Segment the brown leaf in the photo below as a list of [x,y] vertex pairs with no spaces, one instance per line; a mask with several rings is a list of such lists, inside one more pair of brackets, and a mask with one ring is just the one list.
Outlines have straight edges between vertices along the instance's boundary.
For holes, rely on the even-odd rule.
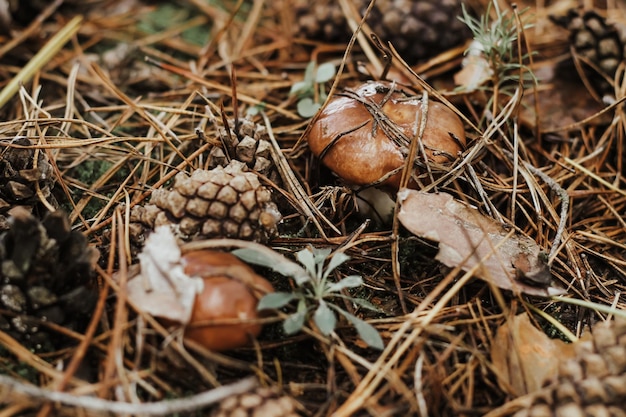
[[532,325],[526,312],[512,318],[499,328],[491,348],[491,357],[498,374],[503,389],[513,395],[520,396],[533,392],[541,388],[544,381],[557,377],[559,361],[574,357],[574,346],[557,339],[551,339],[540,330]]
[[483,215],[476,209],[454,199],[451,195],[444,193],[425,193],[413,190],[403,189],[397,194],[401,205],[397,218],[408,230],[418,236],[439,242],[439,250],[436,259],[448,267],[459,267],[467,272],[478,265],[475,276],[503,289],[539,296],[550,296],[563,293],[563,290],[551,286],[551,275],[544,254],[534,240],[526,236],[515,234],[493,219]]

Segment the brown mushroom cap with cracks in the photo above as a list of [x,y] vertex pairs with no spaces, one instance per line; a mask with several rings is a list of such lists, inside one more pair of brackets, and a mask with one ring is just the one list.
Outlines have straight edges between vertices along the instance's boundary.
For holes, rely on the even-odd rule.
[[[185,332],[185,337],[196,342],[209,349],[219,351],[233,349],[247,345],[253,337],[259,336],[263,325],[252,322],[260,317],[257,308],[258,301],[264,294],[275,291],[266,279],[255,273],[253,269],[232,254],[206,250],[199,250],[183,254],[181,262],[187,275],[203,278],[203,290],[197,295],[191,317]],[[220,325],[220,321],[231,321]]]
[[[388,176],[390,172],[402,167],[412,139],[416,137],[421,119],[422,102],[420,98],[412,95],[387,82],[368,82],[353,90],[347,90],[332,97],[312,128],[307,138],[309,146],[313,153],[319,157],[326,166],[347,182],[357,185],[377,184],[397,189],[400,181],[401,172]],[[463,123],[454,112],[439,102],[429,101],[426,125],[422,140],[426,154],[430,163],[444,164],[456,160],[457,154],[465,148],[466,140]],[[418,151],[417,159],[423,161],[423,156]]]

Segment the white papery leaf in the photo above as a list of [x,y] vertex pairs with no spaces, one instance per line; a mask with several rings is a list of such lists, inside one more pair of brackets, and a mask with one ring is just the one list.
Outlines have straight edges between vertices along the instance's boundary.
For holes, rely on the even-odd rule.
[[154,316],[168,319],[186,325],[190,319],[196,295],[203,290],[203,279],[195,277],[191,277],[186,274],[181,263],[181,253],[175,238],[169,226],[160,226],[147,239],[143,250],[138,256],[141,267],[141,273],[130,280],[127,285],[128,298],[141,310]]

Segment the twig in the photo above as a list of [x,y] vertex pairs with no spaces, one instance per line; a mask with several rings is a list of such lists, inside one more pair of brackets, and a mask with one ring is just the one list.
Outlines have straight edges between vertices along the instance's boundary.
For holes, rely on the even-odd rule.
[[578,170],[605,186],[609,189],[626,197],[626,191],[608,182],[588,169],[583,166],[577,162],[567,157],[563,157],[564,161]]
[[44,402],[60,403],[66,406],[77,407],[94,412],[104,414],[108,413],[119,414],[160,416],[192,411],[217,403],[229,397],[247,392],[256,387],[258,383],[256,377],[249,377],[232,384],[219,387],[185,398],[137,404],[106,400],[89,396],[80,396],[54,391],[24,383],[9,376],[0,375],[0,404],[16,403],[15,396],[22,397],[28,402],[38,405]]
[[[567,221],[569,206],[569,195],[566,190],[559,185],[554,179],[528,162],[523,161],[524,167],[534,175],[538,176],[545,183],[558,195],[561,202],[561,208],[559,216],[559,223],[551,248],[548,258],[549,259],[548,264],[551,264],[559,248],[563,233],[564,233]],[[508,151],[502,148],[502,150],[509,158],[513,160],[514,156]]]
[[424,360],[424,353],[422,352],[416,361],[414,371],[414,384],[416,396],[419,408],[419,413],[420,417],[424,417],[428,416],[428,410],[427,403],[424,396],[424,389],[422,381],[423,366]]
[[4,106],[14,95],[18,90],[21,85],[29,81],[37,71],[38,71],[53,58],[65,44],[79,29],[82,21],[82,17],[76,16],[61,29],[22,69],[0,92],[0,108]]
[[293,173],[274,136],[270,121],[265,112],[261,112],[268,134],[269,139],[272,146],[271,151],[273,160],[280,173],[281,177],[292,193],[296,196],[296,200],[301,203],[299,206],[305,216],[314,223],[321,235],[326,239],[326,235],[318,219],[320,218],[335,232],[340,236],[341,233],[319,210],[311,201],[310,197],[304,190],[302,186],[295,177]]
[[[207,88],[213,89],[222,93],[229,94],[231,93],[231,88],[222,84],[204,78],[184,69],[165,63],[163,63],[146,56],[145,61],[157,67],[186,78]],[[300,120],[300,117],[296,114],[273,104],[264,102],[240,92],[238,94],[238,100],[254,106],[263,105],[265,108],[270,109],[292,120]]]
[[[425,162],[431,181],[434,181],[429,167],[428,160],[422,141],[428,117],[428,93],[425,89],[421,102],[421,109],[418,120],[417,115],[413,126],[413,136],[409,148],[408,153],[402,173],[400,183],[400,188],[402,189],[407,187],[414,171],[414,165],[417,154],[418,147],[425,160]],[[391,247],[392,251],[392,267],[393,277],[402,310],[405,315],[408,311],[401,287],[400,277],[399,246],[399,234],[400,224],[397,214],[400,210],[400,200],[399,197],[396,201],[395,213],[392,226],[393,232],[393,238]]]
[[542,130],[543,135],[544,134],[570,131],[573,130],[580,129],[581,127],[586,125],[593,120],[617,108],[618,106],[626,101],[626,96],[617,100],[596,113],[581,120],[564,126],[555,127],[550,129],[546,129]]
[[356,34],[356,38],[365,54],[372,65],[376,74],[381,74],[383,71],[383,67],[375,52],[368,41],[363,29],[364,27],[368,27],[368,31],[372,32],[367,25],[366,20],[375,4],[375,1],[370,1],[359,24],[354,17],[360,17],[358,12],[350,2],[346,0],[339,0],[338,2],[350,27],[353,32],[353,38]]

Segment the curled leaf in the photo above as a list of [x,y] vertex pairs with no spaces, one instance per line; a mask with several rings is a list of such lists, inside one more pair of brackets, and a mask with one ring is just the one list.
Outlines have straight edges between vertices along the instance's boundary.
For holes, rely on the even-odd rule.
[[511,318],[499,328],[491,348],[491,355],[494,366],[497,370],[500,382],[506,391],[513,390],[512,395],[519,396],[533,392],[541,388],[544,381],[553,379],[558,373],[558,366],[559,360],[574,357],[574,346],[557,339],[551,339],[543,332],[532,325],[527,314],[525,313]]
[[483,53],[484,48],[478,41],[474,40],[468,49],[466,57],[462,60],[462,69],[454,75],[454,79],[455,83],[466,91],[474,91],[478,89],[488,80],[493,76],[493,71],[490,67],[488,62]]
[[482,214],[476,209],[454,199],[451,195],[441,192],[436,194],[404,189],[397,194],[401,205],[397,218],[408,230],[416,235],[439,243],[439,250],[436,259],[448,267],[459,267],[466,272],[475,268],[474,275],[500,288],[526,294],[545,297],[565,293],[561,289],[551,286],[551,275],[545,254],[533,239],[507,229],[500,223]]

